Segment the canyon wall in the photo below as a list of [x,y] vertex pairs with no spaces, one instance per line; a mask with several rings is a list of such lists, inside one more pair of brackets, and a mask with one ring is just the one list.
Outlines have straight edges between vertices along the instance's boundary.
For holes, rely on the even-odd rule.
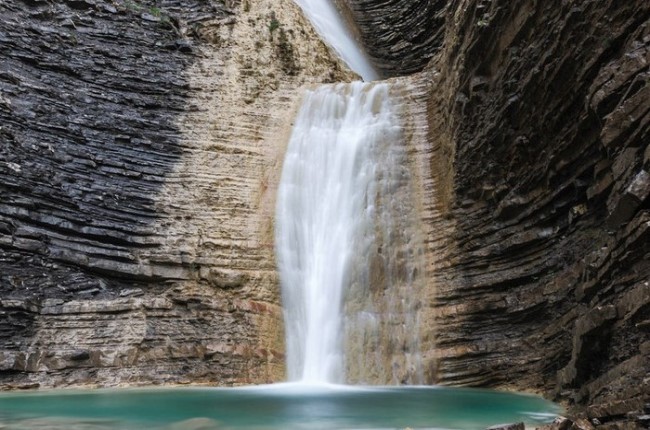
[[[422,345],[428,381],[444,384],[507,388],[541,393],[568,406],[571,411],[603,423],[602,428],[640,428],[646,426],[650,388],[650,148],[650,74],[650,4],[643,1],[595,1],[569,2],[458,0],[446,2],[443,39],[425,70],[406,79],[412,88],[410,104],[418,119],[414,168],[426,173],[420,186],[427,251],[427,289],[422,298]],[[435,1],[372,2],[350,0],[351,8],[369,17],[358,24],[374,59],[390,56],[392,46],[405,59],[422,54],[422,46],[396,43],[400,25],[380,25],[412,8],[422,11],[437,7]],[[412,73],[412,64],[390,63],[391,74]],[[428,28],[423,40],[440,40],[440,28]],[[424,108],[428,118],[426,126],[421,123]]]
[[[272,212],[287,133],[302,85],[351,79],[289,0],[176,1],[24,0],[0,3],[0,297],[0,387],[174,383],[240,384],[283,379],[283,346],[277,281],[272,246]],[[650,388],[649,123],[650,5],[644,1],[449,0],[339,0],[348,16],[354,19],[373,60],[384,76],[405,76],[393,79],[395,102],[402,115],[421,223],[426,283],[420,296],[422,361],[425,382],[516,389],[541,393],[609,426],[641,426]],[[404,368],[397,379],[410,377]]]
[[288,130],[304,84],[351,79],[290,1],[118,1],[82,0],[59,2],[26,0],[0,3],[0,289],[0,388],[18,387],[182,383],[240,384],[276,381],[284,379],[284,351],[278,281],[272,247],[274,198]]

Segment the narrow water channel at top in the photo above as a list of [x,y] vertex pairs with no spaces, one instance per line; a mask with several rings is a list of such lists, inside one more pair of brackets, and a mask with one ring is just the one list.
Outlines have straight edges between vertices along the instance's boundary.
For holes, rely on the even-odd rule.
[[364,51],[361,44],[355,37],[355,32],[350,29],[335,5],[333,0],[293,0],[301,8],[325,42],[330,45],[343,61],[366,82],[373,81],[379,79],[379,75],[367,56]]

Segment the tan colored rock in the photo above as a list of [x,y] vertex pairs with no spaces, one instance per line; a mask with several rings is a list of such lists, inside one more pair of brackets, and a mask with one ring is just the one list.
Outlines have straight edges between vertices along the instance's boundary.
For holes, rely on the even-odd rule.
[[565,417],[560,416],[554,419],[553,423],[539,427],[538,426],[538,430],[569,430],[573,427],[573,422]]
[[580,418],[575,420],[572,427],[576,430],[595,430],[595,428],[592,424],[591,422],[584,418]]

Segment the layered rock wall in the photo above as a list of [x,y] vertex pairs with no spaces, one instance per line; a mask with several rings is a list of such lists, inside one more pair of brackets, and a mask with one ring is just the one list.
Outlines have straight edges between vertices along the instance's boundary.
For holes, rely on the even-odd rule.
[[272,248],[273,196],[284,151],[284,139],[303,85],[349,78],[290,1],[111,1],[91,0],[56,2],[28,0],[0,3],[0,274],[0,387],[182,383],[241,384],[283,380],[283,345],[278,283]]
[[[350,79],[289,1],[153,2],[83,0],[56,3],[28,0],[0,4],[0,280],[0,384],[4,387],[200,382],[229,384],[278,380],[283,372],[277,280],[272,255],[272,207],[287,129],[302,84]],[[384,76],[422,72],[395,81],[394,96],[404,118],[407,148],[420,209],[426,285],[420,298],[422,359],[426,382],[517,389],[545,394],[610,427],[641,425],[649,390],[650,271],[648,243],[650,176],[648,81],[650,5],[643,1],[542,2],[533,0],[380,1],[341,0]]]
[[[423,312],[424,355],[430,381],[447,384],[509,388],[542,393],[611,428],[643,426],[650,390],[650,320],[649,175],[650,108],[648,91],[650,56],[650,6],[644,1],[617,2],[613,1],[556,2],[463,0],[446,2],[443,44],[426,71],[411,78],[413,87],[428,86],[428,137],[421,143],[423,162],[430,165],[431,178],[423,186],[423,223],[428,226],[428,293]],[[375,26],[368,21],[390,20],[411,7],[425,10],[437,3],[411,1],[381,12],[362,1],[352,2],[372,18],[358,21],[365,40],[389,41],[396,26]],[[390,49],[368,42],[375,58],[387,55]],[[428,35],[433,38],[441,28],[430,28]],[[406,46],[402,58],[412,55]]]
[[398,76],[412,73],[422,70],[441,47],[444,35],[446,12],[448,1],[417,0],[405,2],[400,0],[337,0],[339,7],[351,20],[353,26],[360,28],[359,37],[368,50],[371,59],[380,74],[385,77]]

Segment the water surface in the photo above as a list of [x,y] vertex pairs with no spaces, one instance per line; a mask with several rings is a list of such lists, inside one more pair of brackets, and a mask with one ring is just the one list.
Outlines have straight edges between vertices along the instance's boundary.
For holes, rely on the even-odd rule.
[[49,391],[0,395],[0,424],[7,425],[2,429],[85,429],[175,429],[179,430],[240,429],[416,429],[482,429],[498,423],[523,421],[532,424],[548,422],[560,411],[555,405],[539,397],[483,390],[433,387],[371,387],[327,386],[312,387],[296,384],[279,384],[270,386],[243,388],[180,388],[67,391]]

